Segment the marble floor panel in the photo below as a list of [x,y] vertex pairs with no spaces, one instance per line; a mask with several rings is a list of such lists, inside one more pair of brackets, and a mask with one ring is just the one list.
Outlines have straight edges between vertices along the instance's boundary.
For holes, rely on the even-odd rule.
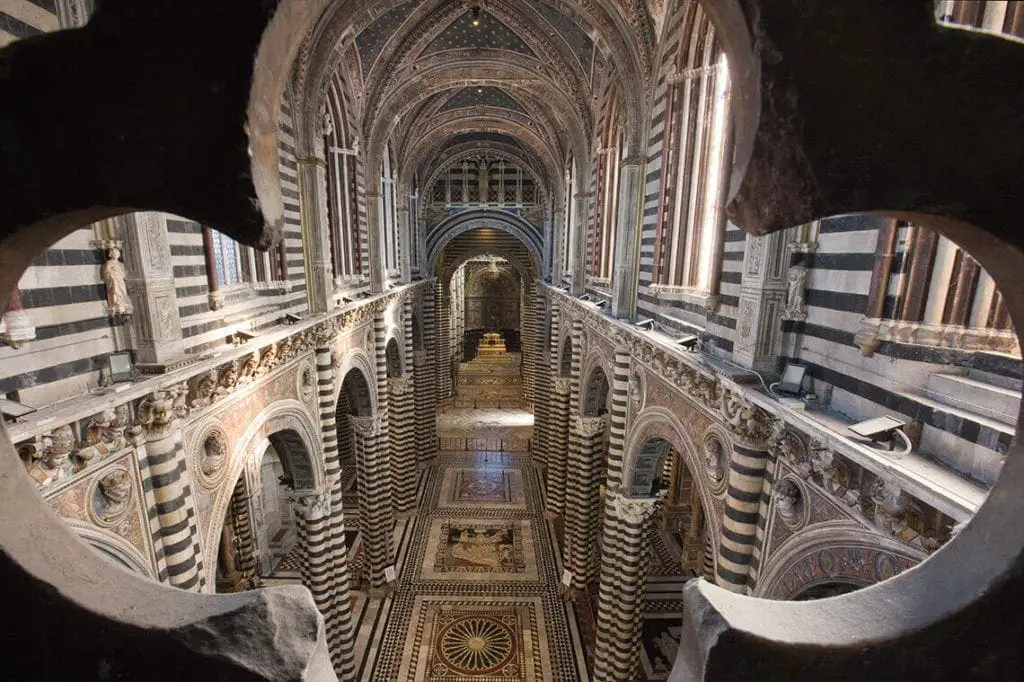
[[[544,516],[540,479],[528,453],[506,452],[439,452],[423,470],[416,513],[396,524],[395,539],[397,578],[391,594],[381,599],[358,591],[353,600],[360,679],[364,682],[582,682],[588,679],[575,609],[560,597],[558,587],[561,565],[551,523]],[[496,426],[497,417],[482,410],[464,410],[482,418],[484,430],[496,428],[524,429],[525,424]],[[459,415],[449,408],[444,416],[472,436],[473,415]]]

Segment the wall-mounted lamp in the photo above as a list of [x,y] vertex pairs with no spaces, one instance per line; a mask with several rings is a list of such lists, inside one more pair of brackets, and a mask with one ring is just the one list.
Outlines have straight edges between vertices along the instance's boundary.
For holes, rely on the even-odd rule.
[[636,320],[633,324],[637,327],[647,331],[651,331],[655,329],[655,320],[651,318],[643,318]]
[[480,26],[480,17],[481,9],[479,5],[474,5],[471,9],[471,24],[475,27]]

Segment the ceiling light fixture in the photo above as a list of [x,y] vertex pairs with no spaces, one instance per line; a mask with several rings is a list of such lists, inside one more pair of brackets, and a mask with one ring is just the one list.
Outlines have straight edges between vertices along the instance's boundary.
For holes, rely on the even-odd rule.
[[476,5],[471,8],[471,24],[475,27],[480,25],[480,16],[481,10],[480,6]]

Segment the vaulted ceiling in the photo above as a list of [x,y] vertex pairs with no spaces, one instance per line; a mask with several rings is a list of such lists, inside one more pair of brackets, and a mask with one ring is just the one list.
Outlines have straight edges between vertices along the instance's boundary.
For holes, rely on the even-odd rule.
[[[299,99],[315,101],[326,80],[337,74],[350,90],[368,160],[379,159],[388,145],[399,166],[401,183],[427,178],[452,159],[470,150],[513,155],[540,179],[548,196],[559,196],[567,158],[587,159],[592,155],[594,127],[601,96],[612,93],[626,112],[627,134],[638,140],[643,119],[644,91],[653,49],[653,24],[663,3],[634,0],[431,0],[361,2],[337,0],[320,19],[304,46],[297,69]],[[614,88],[598,87],[598,83],[615,83]]]

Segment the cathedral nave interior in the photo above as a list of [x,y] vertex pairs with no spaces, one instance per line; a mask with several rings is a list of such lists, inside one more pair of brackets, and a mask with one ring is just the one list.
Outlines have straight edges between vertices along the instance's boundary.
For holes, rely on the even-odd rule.
[[1022,306],[1016,207],[1024,2],[1013,0],[754,2],[746,0],[270,0],[253,6],[241,0],[0,0],[0,301],[1,513],[0,571],[10,588],[4,643],[14,661],[4,679],[226,679],[382,681],[633,682],[748,679],[1017,679],[1024,599],[1017,438],[1024,367],[1012,317]]

